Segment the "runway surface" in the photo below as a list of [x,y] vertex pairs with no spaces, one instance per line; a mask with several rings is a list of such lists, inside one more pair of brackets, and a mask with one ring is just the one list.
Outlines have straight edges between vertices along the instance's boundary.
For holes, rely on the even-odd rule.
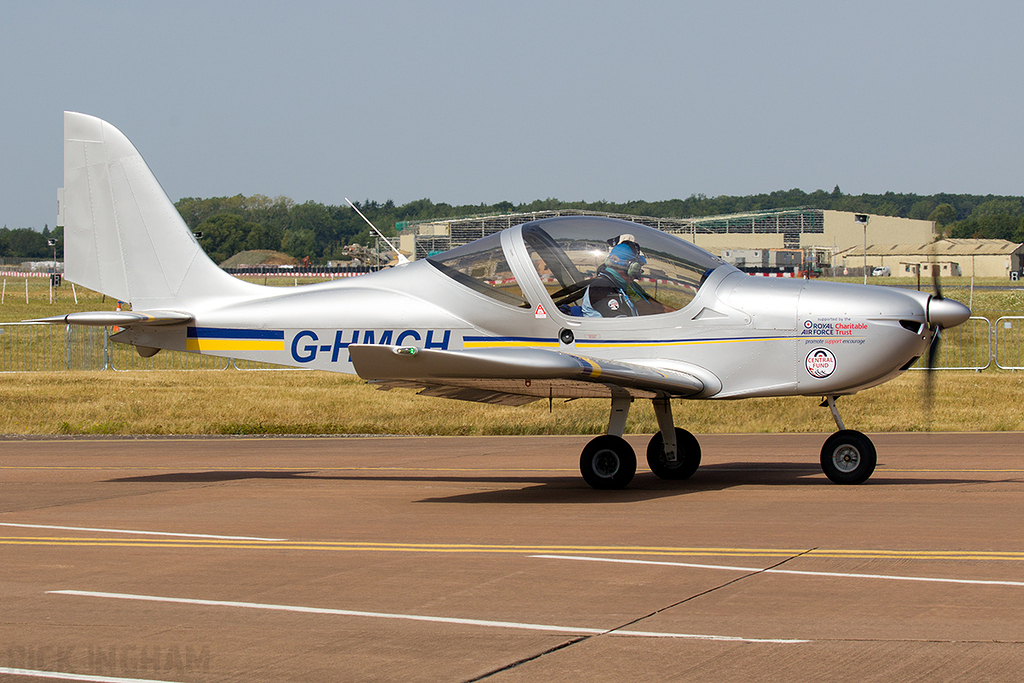
[[[660,482],[644,466],[626,491],[591,491],[578,474],[577,458],[588,437],[102,439],[0,441],[0,681],[30,681],[55,671],[69,680],[250,681],[542,681],[1018,680],[1024,661],[1024,434],[873,434],[880,463],[870,482],[849,488],[829,483],[816,464],[825,435],[700,435],[705,463],[689,482]],[[639,454],[647,437],[628,436]]]

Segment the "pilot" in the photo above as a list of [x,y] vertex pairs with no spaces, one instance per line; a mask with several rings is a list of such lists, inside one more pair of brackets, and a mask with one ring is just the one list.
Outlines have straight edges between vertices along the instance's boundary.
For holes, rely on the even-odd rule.
[[586,317],[624,317],[641,315],[638,306],[645,308],[649,306],[650,302],[646,294],[635,281],[647,261],[645,257],[631,235],[623,235],[611,250],[603,266],[587,288],[582,299],[582,314]]

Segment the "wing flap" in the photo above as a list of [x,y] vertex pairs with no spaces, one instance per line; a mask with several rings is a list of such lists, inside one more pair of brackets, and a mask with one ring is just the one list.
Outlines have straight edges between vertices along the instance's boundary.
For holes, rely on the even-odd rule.
[[419,390],[420,395],[439,397],[492,404],[518,406],[544,399],[577,399],[582,398],[605,399],[615,396],[630,396],[636,399],[652,399],[658,396],[659,392],[623,388],[614,385],[564,380],[459,379],[446,379],[444,384],[434,382],[401,380],[371,381],[380,390],[399,388]]
[[[593,386],[618,387],[633,391],[683,397],[701,393],[706,387],[701,380],[690,374],[536,348],[494,348],[451,351],[380,345],[350,345],[349,349],[356,372],[364,379],[373,381],[417,383],[421,386],[441,386],[468,387],[514,395],[570,397],[594,395]],[[603,389],[595,393],[607,395],[607,390]]]

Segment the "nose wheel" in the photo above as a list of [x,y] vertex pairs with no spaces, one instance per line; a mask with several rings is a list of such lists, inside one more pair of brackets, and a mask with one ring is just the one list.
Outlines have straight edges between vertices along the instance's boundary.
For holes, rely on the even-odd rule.
[[853,430],[842,430],[829,437],[823,446],[820,460],[823,471],[830,480],[838,484],[858,484],[867,480],[874,471],[876,464],[876,451],[870,439],[860,432]]

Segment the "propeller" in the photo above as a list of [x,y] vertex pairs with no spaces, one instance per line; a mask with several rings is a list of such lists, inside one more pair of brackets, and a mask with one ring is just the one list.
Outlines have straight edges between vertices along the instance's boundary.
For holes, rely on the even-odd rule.
[[930,415],[933,396],[933,374],[938,364],[942,330],[949,327],[954,327],[967,321],[971,313],[969,308],[960,302],[950,299],[946,299],[943,295],[938,270],[933,263],[932,270],[934,294],[929,297],[926,309],[926,317],[928,325],[934,332],[927,356],[925,398],[926,409]]
[[929,323],[935,331],[927,353],[925,390],[924,395],[925,413],[930,424],[934,392],[934,373],[939,356],[942,326],[931,322],[931,310],[933,302],[944,301],[939,273],[933,262],[931,267],[934,293],[930,298],[928,303]]

